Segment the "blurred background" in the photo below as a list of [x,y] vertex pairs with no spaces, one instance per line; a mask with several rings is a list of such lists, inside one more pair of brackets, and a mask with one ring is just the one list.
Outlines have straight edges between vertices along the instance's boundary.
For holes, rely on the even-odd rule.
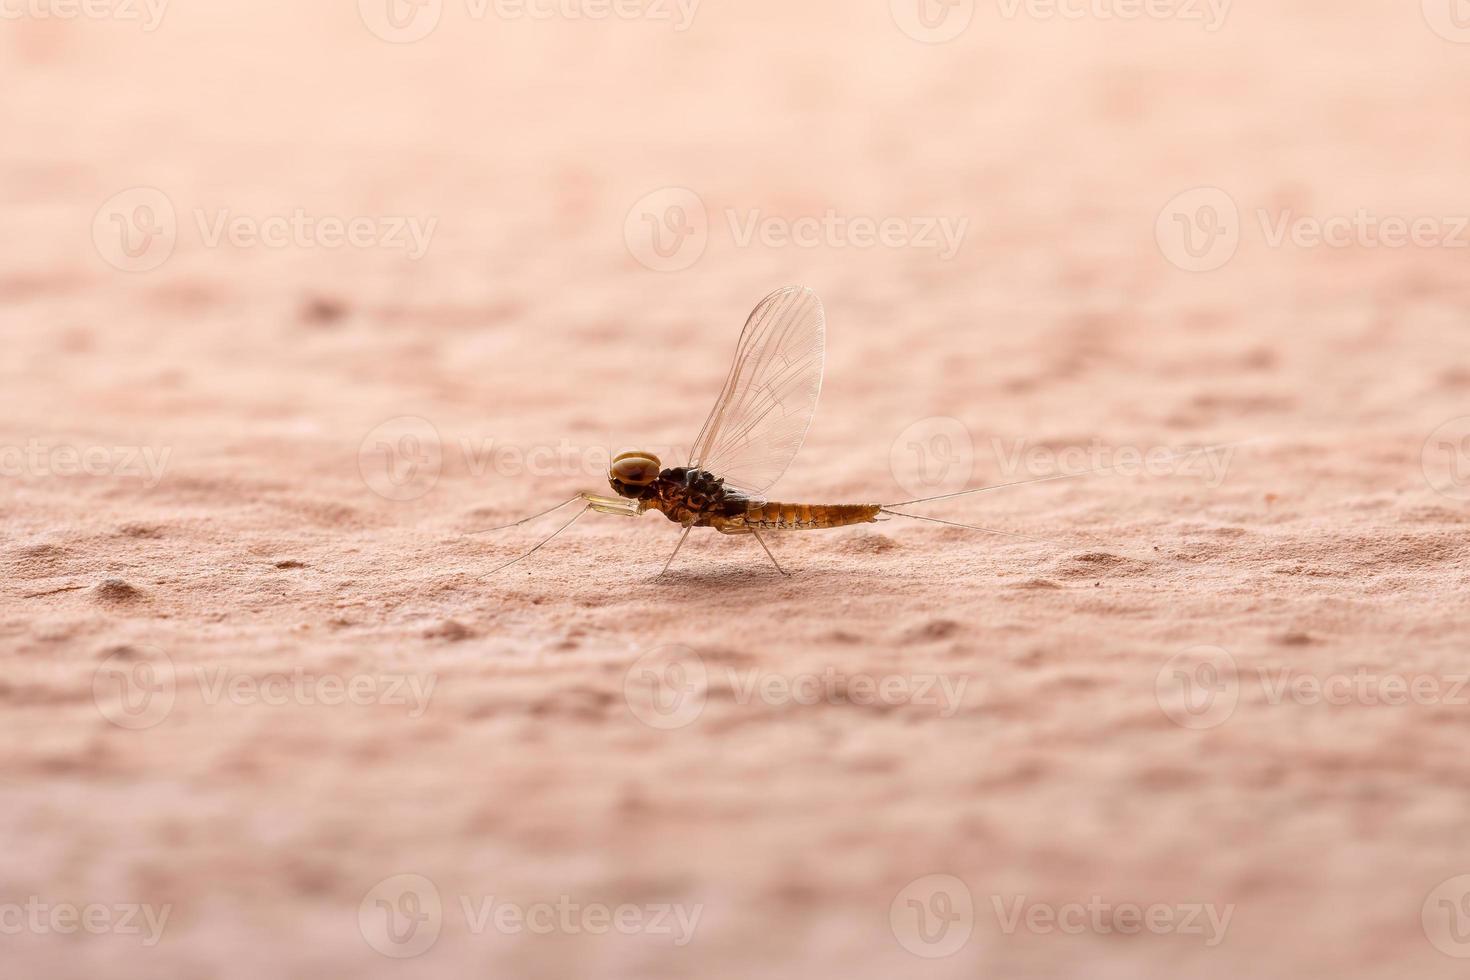
[[[0,249],[7,648],[4,909],[51,902],[174,909],[156,944],[125,930],[23,925],[0,936],[6,976],[796,976],[1149,976],[1456,975],[1470,942],[1462,832],[1463,716],[1452,711],[1301,716],[1245,698],[1235,723],[1196,737],[1159,713],[1153,683],[1162,663],[1189,644],[1220,644],[1246,665],[1453,672],[1465,583],[1464,502],[1470,495],[1465,85],[1470,82],[1470,4],[1294,0],[346,0],[301,4],[200,0],[0,0]],[[739,542],[715,541],[666,592],[647,584],[673,539],[651,520],[584,526],[504,586],[483,573],[536,540],[461,537],[600,485],[607,452],[630,445],[688,446],[724,377],[740,323],[761,295],[789,282],[813,286],[827,301],[830,351],[822,407],[781,498],[891,500],[1027,475],[1006,447],[1195,446],[1266,436],[1273,442],[1212,494],[1164,480],[1042,490],[944,514],[1065,541],[1070,553],[928,529],[790,543],[781,554],[814,577],[776,586]],[[915,711],[749,713],[723,688],[699,724],[673,740],[627,716],[628,665],[664,644],[699,650],[702,667],[925,672],[979,684],[949,728]],[[434,711],[327,708],[298,693],[268,711],[208,703],[213,668],[257,682],[303,668],[341,676],[434,678]],[[657,929],[498,929],[477,916],[497,894],[517,908],[568,901],[697,916],[682,944]],[[94,673],[165,663],[178,706],[138,727],[97,712]],[[1129,934],[1117,904],[1165,907],[1175,926]],[[1125,564],[1163,539],[1188,572]],[[1043,925],[1102,897],[1076,933]],[[1041,902],[1041,926],[1012,915]]]

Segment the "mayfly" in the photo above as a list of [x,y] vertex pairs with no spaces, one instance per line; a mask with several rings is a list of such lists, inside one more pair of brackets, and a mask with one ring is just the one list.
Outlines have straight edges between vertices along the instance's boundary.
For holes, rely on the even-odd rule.
[[800,449],[815,413],[823,377],[825,354],[825,313],[817,294],[809,288],[787,287],[770,294],[757,305],[741,332],[731,370],[685,466],[664,468],[658,456],[644,451],[623,452],[612,459],[608,479],[615,496],[583,492],[541,513],[488,531],[502,530],[532,521],[580,500],[586,504],[570,520],[525,553],[493,570],[505,569],[538,551],[589,511],[632,517],[656,510],[684,529],[659,575],[668,571],[690,531],[705,526],[726,535],[749,535],[760,545],[780,573],[787,574],[767,545],[762,532],[826,529],[876,522],[890,515],[1016,537],[1024,535],[901,512],[895,508],[989,490],[1086,474],[1063,474],[888,504],[868,503],[822,504],[767,501],[764,494],[783,474]]

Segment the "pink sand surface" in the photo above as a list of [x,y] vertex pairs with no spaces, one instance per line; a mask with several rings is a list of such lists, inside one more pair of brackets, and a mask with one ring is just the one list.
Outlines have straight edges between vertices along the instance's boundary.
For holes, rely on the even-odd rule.
[[[1470,52],[1447,3],[1238,2],[1209,24],[1209,5],[1090,3],[926,6],[878,0],[712,3],[594,19],[562,4],[544,18],[457,0],[417,12],[440,21],[422,40],[396,43],[428,22],[375,3],[169,3],[155,25],[99,14],[64,20],[38,0],[1,20],[0,285],[3,611],[0,615],[0,974],[7,978],[506,977],[1460,977],[1470,954],[1467,638],[1470,338],[1466,323]],[[904,522],[775,538],[782,579],[750,540],[694,536],[669,577],[654,579],[677,534],[662,517],[587,519],[513,570],[488,574],[557,524],[467,536],[605,483],[600,461],[613,446],[688,447],[724,376],[740,323],[757,298],[784,283],[807,283],[826,299],[830,355],[817,421],[776,497],[823,502],[898,500],[1152,450],[1241,441],[1216,481],[1192,473],[1069,480],[927,505],[923,512],[1027,538]],[[944,222],[965,229],[954,255],[923,240]],[[353,218],[368,218],[363,243],[331,246]],[[1389,248],[1395,218],[1421,239]],[[856,219],[894,232],[865,245]],[[420,255],[395,227],[430,232]],[[1400,681],[1422,695],[1384,703]],[[1319,245],[1313,223],[1347,236]]]

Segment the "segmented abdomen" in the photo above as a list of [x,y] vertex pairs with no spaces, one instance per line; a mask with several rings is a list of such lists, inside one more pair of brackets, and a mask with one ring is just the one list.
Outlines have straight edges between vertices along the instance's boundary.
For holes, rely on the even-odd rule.
[[824,529],[875,521],[882,506],[877,504],[844,504],[832,505],[769,502],[749,508],[738,520],[746,526],[762,529]]

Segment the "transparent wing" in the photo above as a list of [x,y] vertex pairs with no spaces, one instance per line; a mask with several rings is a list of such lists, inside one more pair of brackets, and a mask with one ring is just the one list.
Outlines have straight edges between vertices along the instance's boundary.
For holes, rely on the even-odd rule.
[[770,294],[755,308],[741,333],[734,362],[724,387],[692,450],[690,464],[723,478],[729,486],[759,494],[776,482],[799,451],[816,409],[823,374],[825,351],[825,314],[817,293],[803,287],[788,287]]

